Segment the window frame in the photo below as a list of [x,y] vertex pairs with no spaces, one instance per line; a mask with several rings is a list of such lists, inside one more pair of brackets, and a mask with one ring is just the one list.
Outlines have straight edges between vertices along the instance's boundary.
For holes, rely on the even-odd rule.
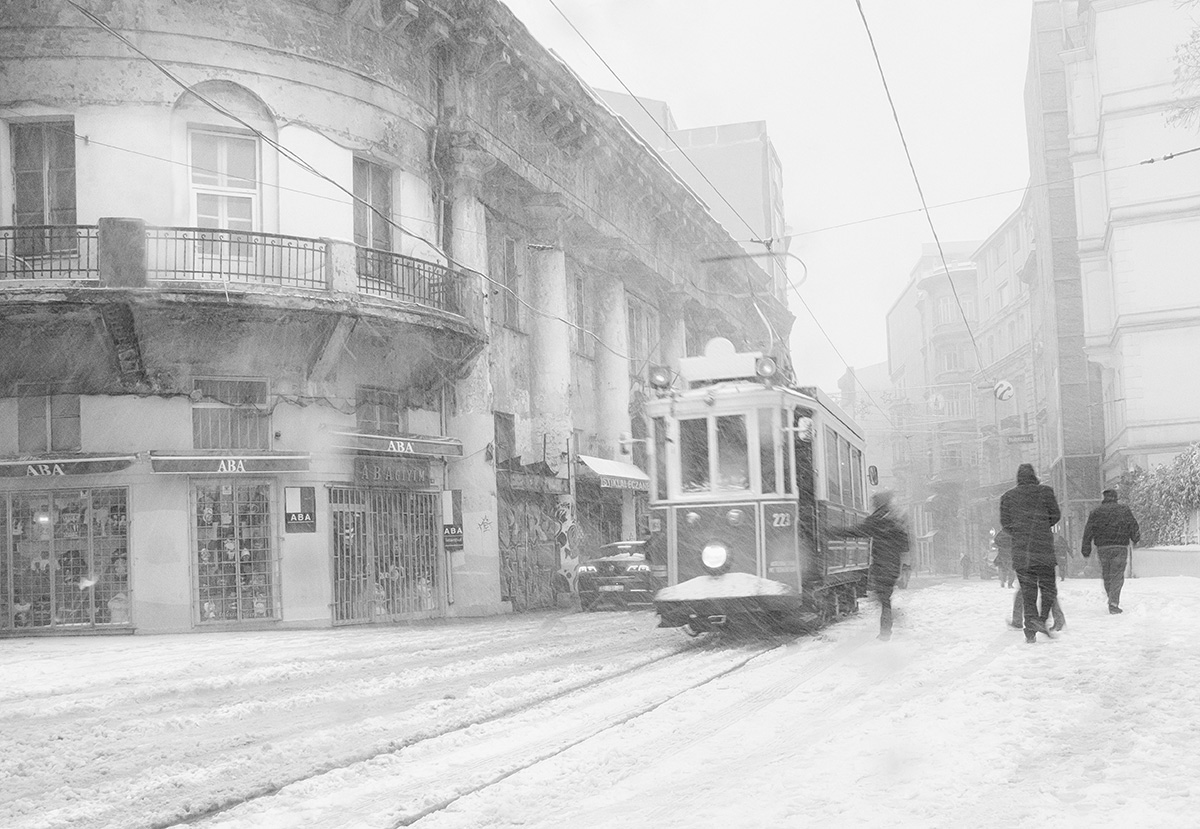
[[[251,451],[270,451],[273,433],[271,424],[270,397],[270,383],[264,378],[231,377],[225,376],[201,376],[192,378],[192,437],[193,449],[200,450]],[[203,384],[230,383],[246,387],[257,386],[262,390],[256,397],[259,402],[247,401],[232,403],[220,397],[214,397],[204,390]],[[201,423],[205,412],[231,411],[228,427],[231,438],[228,445],[219,445],[220,441],[201,440],[203,433],[211,435],[215,424],[218,434],[222,426],[218,421],[208,424]],[[259,418],[260,422],[253,424],[253,436],[258,440],[248,440],[244,446],[237,441],[238,427],[251,422],[251,417],[237,414],[246,412],[248,406],[253,408],[253,418]]]
[[[392,253],[394,244],[394,232],[390,221],[394,213],[394,169],[363,156],[355,155],[353,159],[352,188],[354,194],[353,217],[353,238],[356,245]],[[365,174],[365,193],[360,192],[360,170]],[[363,220],[366,224],[365,230],[359,225]],[[380,205],[378,197],[382,197],[384,203]],[[386,222],[379,213],[387,217]]]
[[[262,145],[259,137],[247,131],[225,130],[204,124],[188,124],[187,129],[187,145],[189,201],[189,213],[193,226],[200,227],[199,197],[203,195],[215,196],[219,199],[245,198],[250,200],[250,228],[232,228],[226,224],[204,229],[234,233],[243,232],[259,232],[262,226],[262,205],[263,161]],[[253,187],[243,188],[196,182],[196,171],[202,169],[196,165],[196,138],[201,135],[215,137],[218,141],[217,169],[207,171],[216,174],[218,181],[230,178],[245,180],[238,176],[230,176],[228,169],[228,145],[224,142],[237,141],[249,141],[254,145],[254,172]],[[228,209],[222,208],[218,214],[228,222]]]
[[[9,173],[12,177],[11,218],[13,227],[74,227],[78,221],[77,174],[78,168],[73,117],[10,122],[8,132],[9,154]],[[78,241],[74,233],[50,233],[36,235],[28,233],[18,234],[16,254],[23,257],[49,256],[78,253]],[[21,179],[34,174],[38,176],[40,208],[36,211],[23,203]],[[21,149],[35,132],[39,164],[37,171],[18,169]],[[69,147],[69,166],[52,167],[56,148]],[[69,207],[55,206],[56,197],[69,194]],[[60,186],[57,177],[65,173],[69,176],[69,187]],[[69,140],[55,144],[52,139],[59,133],[69,136]]]
[[[369,434],[395,437],[407,433],[407,412],[399,391],[375,386],[356,386],[356,428],[360,434]],[[395,415],[395,419],[389,418],[385,421],[381,414],[390,407]],[[373,407],[375,417],[364,417],[364,407]]]
[[[18,411],[17,438],[19,455],[33,455],[46,453],[82,451],[82,423],[79,394],[64,393],[53,384],[45,383],[17,383]],[[31,441],[27,432],[33,421],[40,419],[42,427],[39,440]],[[55,414],[55,402],[66,402],[74,415],[65,417]],[[76,426],[67,433],[73,440],[64,440],[63,427],[55,428],[55,422],[73,422]],[[29,410],[41,408],[40,414]]]

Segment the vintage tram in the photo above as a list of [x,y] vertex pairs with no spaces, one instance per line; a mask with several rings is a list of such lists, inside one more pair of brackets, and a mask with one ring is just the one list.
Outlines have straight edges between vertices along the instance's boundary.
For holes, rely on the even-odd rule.
[[661,627],[682,627],[691,634],[744,624],[764,629],[802,630],[814,628],[854,609],[865,590],[871,550],[869,539],[837,537],[833,530],[861,521],[867,513],[863,433],[853,421],[820,389],[792,385],[769,355],[738,352],[727,339],[710,340],[703,356],[681,359],[677,374],[658,368],[650,376],[655,395],[646,405],[651,486],[648,558],[667,561],[667,585],[654,596]]

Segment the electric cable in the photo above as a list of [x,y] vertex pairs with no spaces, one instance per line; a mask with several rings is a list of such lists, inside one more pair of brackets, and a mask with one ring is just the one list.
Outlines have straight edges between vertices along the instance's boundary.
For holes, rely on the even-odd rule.
[[862,5],[862,0],[855,0],[875,60],[891,111],[914,181],[928,223],[939,253],[943,269],[964,323],[970,336],[980,372],[984,365],[980,349],[955,285],[922,188],[915,167],[890,89],[873,36]]

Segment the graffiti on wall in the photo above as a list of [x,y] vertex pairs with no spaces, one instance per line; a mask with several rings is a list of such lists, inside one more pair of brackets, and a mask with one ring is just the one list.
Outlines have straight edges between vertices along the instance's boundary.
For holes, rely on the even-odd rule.
[[502,490],[498,530],[500,561],[501,599],[512,602],[514,610],[519,611],[553,607],[556,600],[555,579],[559,557],[557,539],[561,525],[557,515],[555,497],[544,493]]

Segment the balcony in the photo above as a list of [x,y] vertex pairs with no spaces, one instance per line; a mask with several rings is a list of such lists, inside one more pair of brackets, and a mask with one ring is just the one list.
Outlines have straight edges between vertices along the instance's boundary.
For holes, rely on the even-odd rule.
[[409,355],[404,361],[414,375],[443,376],[466,364],[485,344],[482,292],[469,289],[475,278],[445,265],[334,240],[192,227],[148,227],[138,220],[113,218],[88,226],[0,227],[0,350],[24,356],[0,371],[0,382],[28,380],[31,375],[72,376],[71,353],[110,354],[101,364],[117,369],[123,386],[145,387],[189,361],[211,366],[221,363],[220,349],[245,351],[259,374],[300,373],[311,382],[347,349],[354,354],[360,345],[377,354],[380,348]]

